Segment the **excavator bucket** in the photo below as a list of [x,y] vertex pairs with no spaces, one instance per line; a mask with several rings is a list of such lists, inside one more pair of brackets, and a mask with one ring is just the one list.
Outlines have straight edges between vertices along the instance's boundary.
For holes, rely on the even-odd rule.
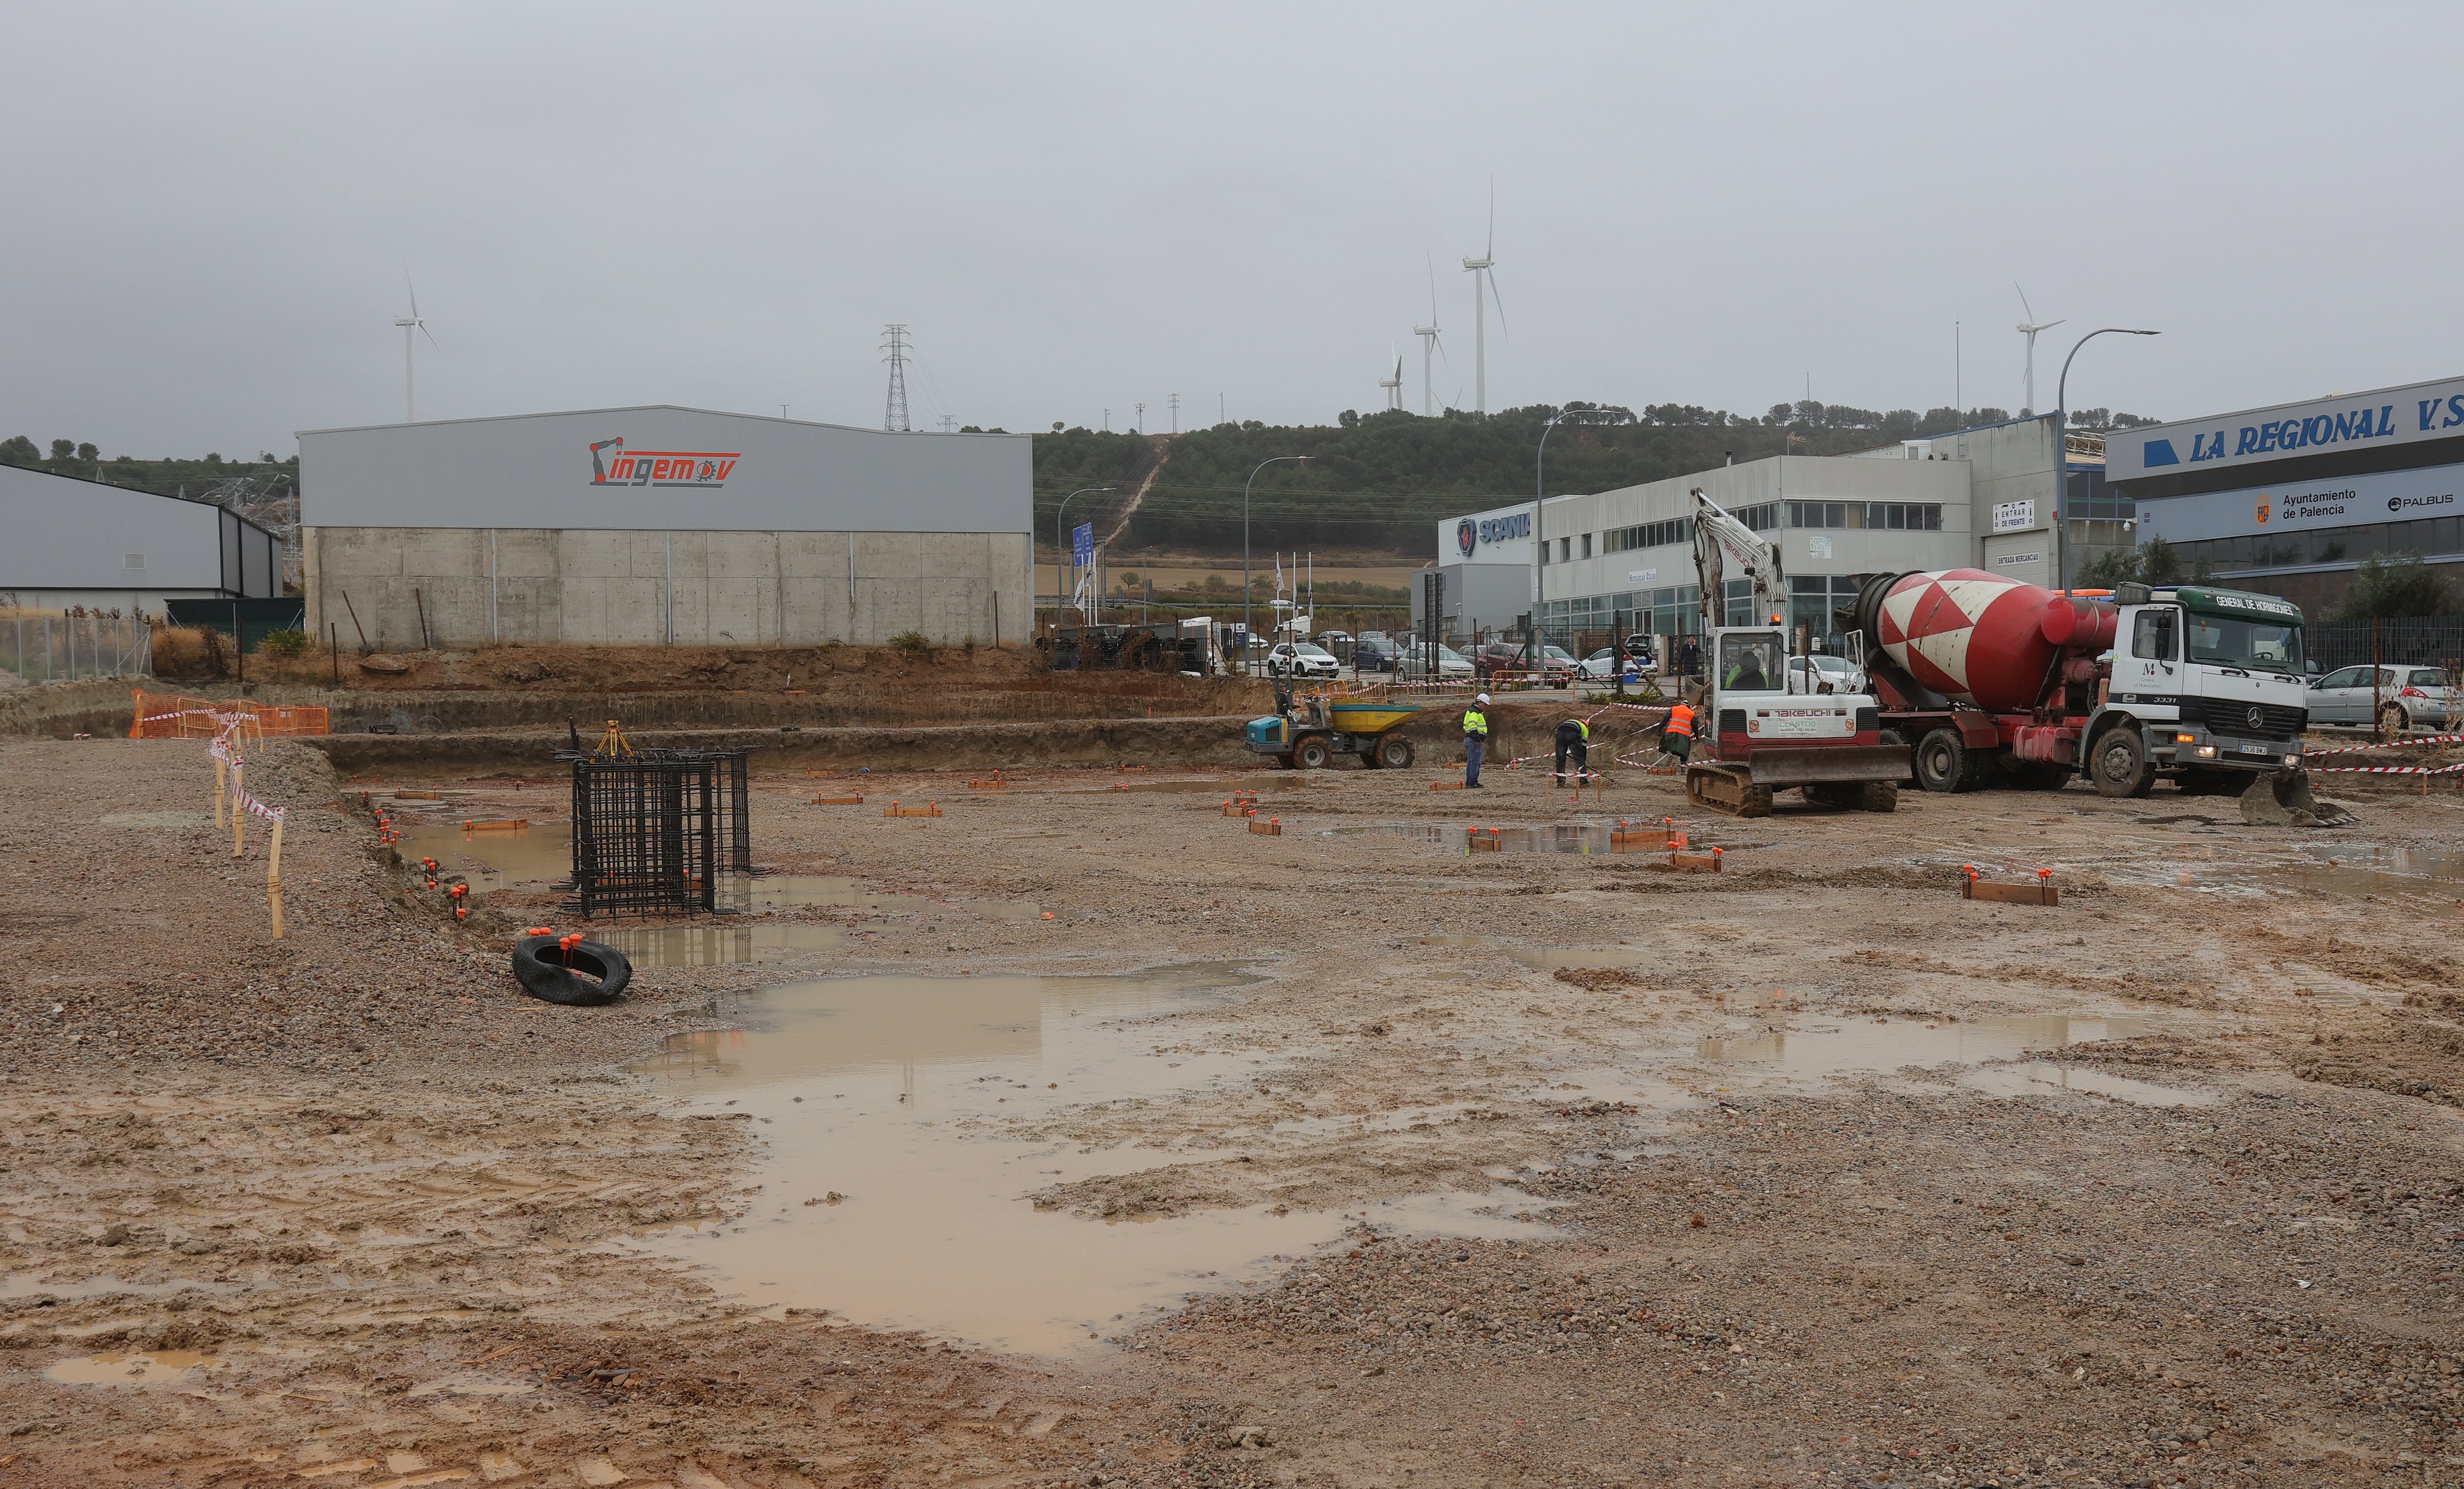
[[1905,780],[1910,771],[1910,751],[1906,745],[1793,746],[1759,745],[1753,747],[1748,758],[1752,783],[1780,789],[1810,784]]
[[2245,821],[2251,824],[2305,827],[2340,824],[2356,821],[2355,815],[2336,803],[2318,800],[2310,792],[2306,770],[2286,766],[2261,775],[2238,799]]

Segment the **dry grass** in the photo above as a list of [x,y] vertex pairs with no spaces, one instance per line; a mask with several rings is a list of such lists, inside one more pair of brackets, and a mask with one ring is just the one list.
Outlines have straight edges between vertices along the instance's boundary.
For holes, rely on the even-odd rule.
[[234,652],[230,638],[209,627],[156,625],[152,631],[153,671],[160,678],[219,678],[231,675]]

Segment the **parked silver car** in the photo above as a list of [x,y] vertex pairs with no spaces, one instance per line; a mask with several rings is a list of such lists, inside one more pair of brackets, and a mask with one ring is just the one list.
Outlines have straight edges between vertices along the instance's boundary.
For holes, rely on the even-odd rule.
[[2379,666],[2374,689],[2371,667],[2365,665],[2343,668],[2313,680],[2304,698],[2314,726],[2367,728],[2373,725],[2372,705],[2377,703],[2379,722],[2389,732],[2448,729],[2464,718],[2443,669],[2437,668]]

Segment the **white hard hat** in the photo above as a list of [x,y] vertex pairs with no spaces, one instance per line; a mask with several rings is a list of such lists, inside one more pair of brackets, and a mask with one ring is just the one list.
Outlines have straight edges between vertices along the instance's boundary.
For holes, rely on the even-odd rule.
[[1475,701],[1479,704],[1485,706],[1490,704],[1490,696],[1485,692],[1477,694]]

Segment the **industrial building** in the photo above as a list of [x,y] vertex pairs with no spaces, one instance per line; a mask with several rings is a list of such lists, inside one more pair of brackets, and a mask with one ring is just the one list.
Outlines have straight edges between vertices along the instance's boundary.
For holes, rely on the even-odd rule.
[[2187,572],[2292,599],[2315,621],[2343,601],[2353,571],[2371,558],[2417,557],[2455,580],[2464,575],[2464,379],[2449,379],[2165,424],[2113,437],[2107,478],[2137,504],[2142,538],[2164,538]]
[[36,609],[85,609],[156,615],[172,600],[226,600],[277,597],[281,592],[282,552],[275,535],[216,504],[0,464],[0,601]]
[[376,646],[469,646],[492,643],[793,645],[880,642],[912,631],[936,643],[1023,639],[1031,626],[1031,452],[1027,435],[893,433],[783,419],[655,405],[300,432],[302,559],[312,630]]
[[[2063,473],[2051,414],[2016,420],[1843,456],[1775,456],[1593,494],[1549,496],[1438,523],[1443,635],[1460,639],[1512,630],[1537,606],[1542,628],[1551,634],[1612,630],[1683,635],[1700,629],[1693,545],[1694,487],[1778,545],[1791,597],[1786,624],[1807,624],[1816,638],[1834,637],[1832,612],[1856,594],[1855,577],[1878,572],[1972,567],[2031,583],[2053,584],[2061,559],[2054,496]],[[2073,435],[2069,442],[2071,573],[2096,553],[2129,543],[2132,525],[2123,501],[2104,491],[2100,437]],[[1728,624],[1746,624],[1749,582],[1730,578],[1725,610]],[[1425,624],[1416,590],[1415,624]]]

